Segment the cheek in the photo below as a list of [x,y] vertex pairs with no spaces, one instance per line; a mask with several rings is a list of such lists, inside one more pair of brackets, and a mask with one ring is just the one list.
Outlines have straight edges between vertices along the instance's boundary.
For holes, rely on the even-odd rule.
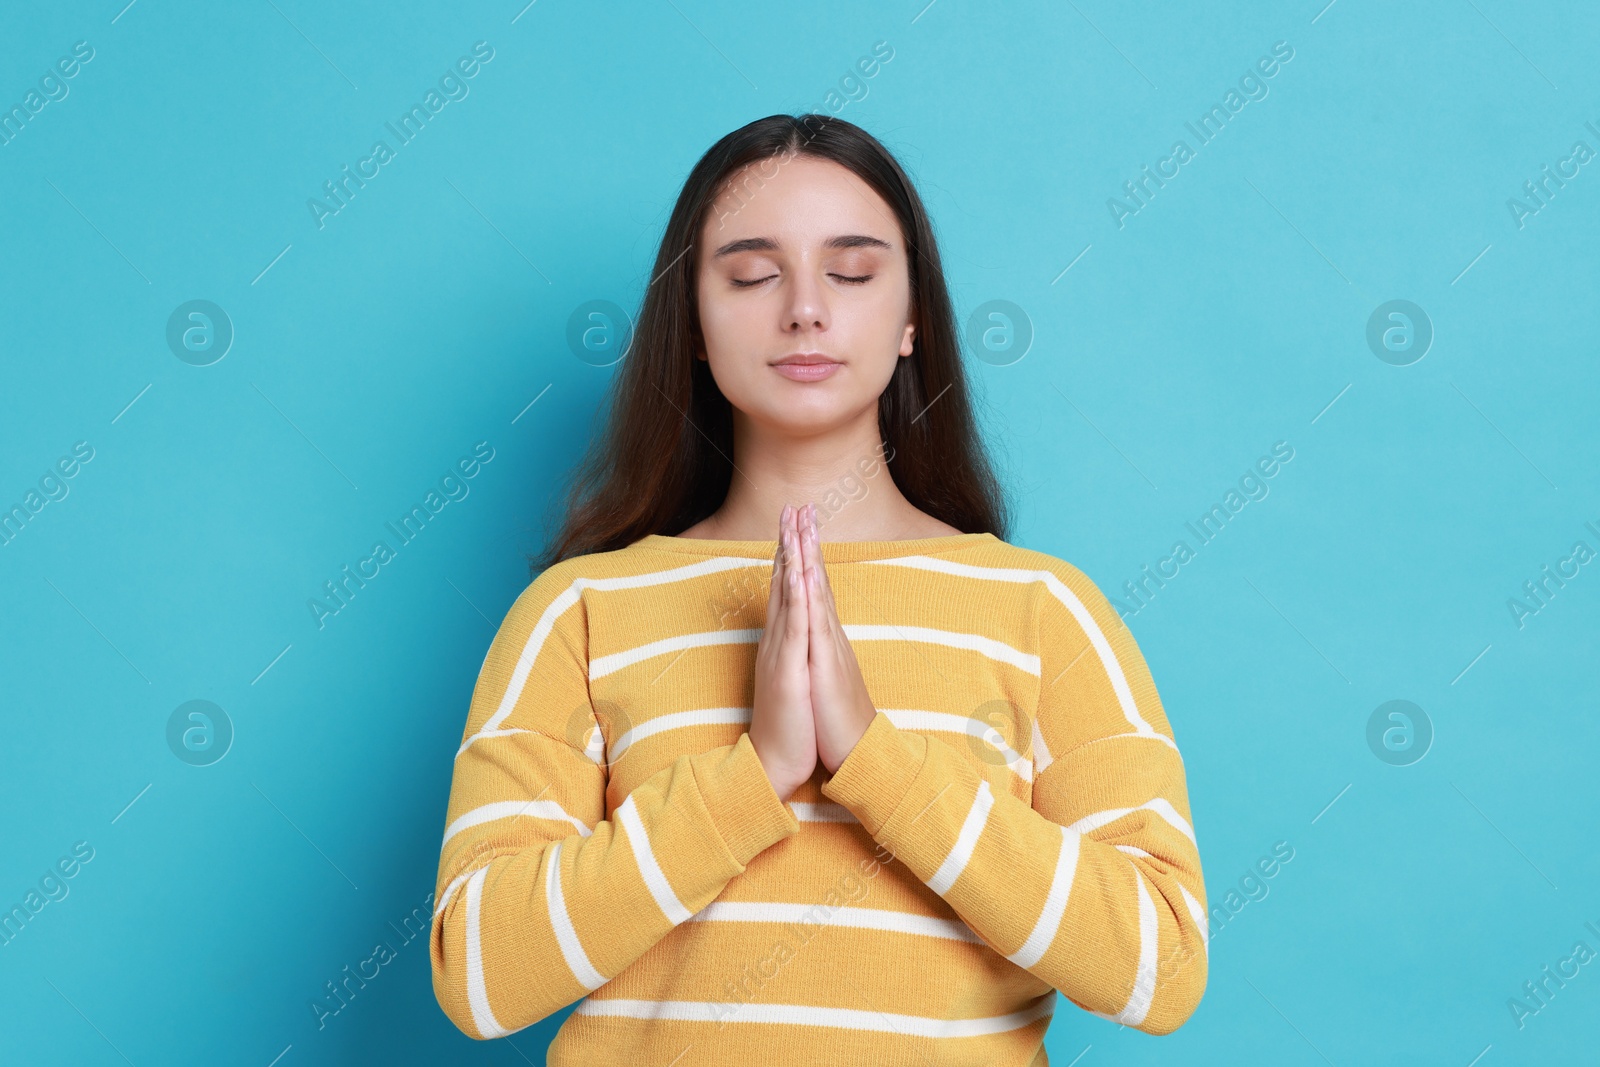
[[707,365],[718,388],[734,407],[744,410],[760,404],[759,380],[756,376],[760,368],[761,349],[752,344],[756,324],[748,307],[737,307],[725,302],[711,300],[698,303],[700,327]]
[[713,369],[720,373],[731,370],[748,356],[755,323],[751,307],[713,299],[700,302],[698,306],[700,331],[705,353]]
[[874,352],[869,360],[862,361],[863,379],[866,384],[866,390],[875,396],[881,395],[887,387],[895,371],[903,360],[898,353],[898,334],[891,342],[880,346],[879,350]]
[[863,309],[861,318],[852,339],[858,359],[871,368],[870,373],[874,379],[886,383],[900,362],[900,349],[907,322],[902,294],[896,294]]
[[876,295],[869,310],[871,331],[879,344],[885,346],[894,353],[898,353],[904,331],[909,321],[910,296],[909,281],[902,273]]

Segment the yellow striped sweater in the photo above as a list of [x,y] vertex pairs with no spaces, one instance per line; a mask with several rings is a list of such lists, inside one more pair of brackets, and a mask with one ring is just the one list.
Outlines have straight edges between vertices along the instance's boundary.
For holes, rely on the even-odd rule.
[[821,543],[838,610],[878,715],[832,777],[822,767],[785,802],[776,795],[748,738],[756,645],[763,627],[775,543],[646,536],[623,549],[566,559],[541,573],[516,599],[490,645],[472,696],[448,801],[431,936],[432,981],[440,1006],[463,1033],[482,1040],[516,1032],[579,1000],[548,1048],[548,1064],[938,1064],[1047,1065],[1042,1039],[1061,995],[1086,1011],[1156,1035],[1172,1032],[1195,1011],[1207,978],[1206,898],[1180,755],[1148,668],[1128,628],[1084,573],[1055,557],[976,532],[912,540]]

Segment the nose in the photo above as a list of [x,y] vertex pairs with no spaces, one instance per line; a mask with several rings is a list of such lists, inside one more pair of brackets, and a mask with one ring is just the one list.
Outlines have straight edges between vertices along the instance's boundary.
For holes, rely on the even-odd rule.
[[785,329],[789,332],[804,332],[810,330],[824,330],[828,327],[829,317],[825,288],[819,277],[807,270],[798,270],[792,274],[787,305],[785,309]]

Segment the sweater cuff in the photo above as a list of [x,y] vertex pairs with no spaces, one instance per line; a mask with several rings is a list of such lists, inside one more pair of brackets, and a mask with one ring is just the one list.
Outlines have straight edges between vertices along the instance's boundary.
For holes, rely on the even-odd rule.
[[880,711],[833,775],[820,789],[824,795],[848,808],[872,835],[876,836],[900,805],[916,779],[927,757],[928,740],[912,731],[901,731]]
[[766,848],[798,831],[799,823],[791,809],[778,797],[747,734],[743,732],[724,758],[704,769],[697,766],[696,780],[715,829],[741,869]]

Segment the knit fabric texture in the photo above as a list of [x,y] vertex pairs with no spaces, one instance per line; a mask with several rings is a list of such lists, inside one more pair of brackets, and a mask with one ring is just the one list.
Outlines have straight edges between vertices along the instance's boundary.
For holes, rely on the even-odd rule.
[[820,543],[838,614],[878,714],[834,775],[819,767],[786,802],[776,794],[749,739],[755,656],[765,619],[776,543],[646,536],[623,549],[569,558],[544,571],[516,598],[489,647],[472,695],[449,794],[431,934],[432,979],[438,1002],[460,1031],[479,1040],[512,1034],[576,1002],[548,1048],[548,1064],[914,1064],[1046,1065],[1042,1041],[1059,1001],[1151,1034],[1171,1033],[1195,1012],[1207,979],[1207,905],[1182,759],[1147,665],[1130,631],[1092,581],[1066,561],[977,532],[911,540]]

